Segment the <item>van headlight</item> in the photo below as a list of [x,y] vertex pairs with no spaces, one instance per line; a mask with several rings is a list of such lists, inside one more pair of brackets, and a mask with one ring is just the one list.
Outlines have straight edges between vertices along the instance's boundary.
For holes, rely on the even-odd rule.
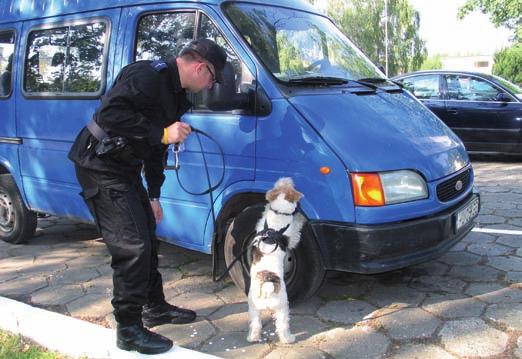
[[398,170],[398,171],[367,173],[350,173],[355,205],[360,206],[381,206],[406,202],[428,198],[428,192],[425,180],[416,172],[409,170]]

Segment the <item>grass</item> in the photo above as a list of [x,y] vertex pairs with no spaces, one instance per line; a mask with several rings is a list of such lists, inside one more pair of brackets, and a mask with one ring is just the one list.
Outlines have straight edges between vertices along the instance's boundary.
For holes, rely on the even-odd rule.
[[0,359],[66,359],[67,357],[47,350],[35,344],[19,335],[15,335],[5,331],[0,330]]

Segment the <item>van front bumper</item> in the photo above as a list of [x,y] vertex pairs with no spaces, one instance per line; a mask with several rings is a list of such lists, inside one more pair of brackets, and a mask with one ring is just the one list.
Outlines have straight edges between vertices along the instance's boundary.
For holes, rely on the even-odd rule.
[[474,201],[480,199],[480,195],[474,192],[456,205],[444,211],[431,216],[413,220],[377,225],[349,225],[345,223],[318,221],[309,221],[310,225],[321,251],[322,260],[326,269],[366,274],[386,272],[424,262],[438,257],[446,252],[470,232],[474,225],[474,218],[456,232],[456,216]]

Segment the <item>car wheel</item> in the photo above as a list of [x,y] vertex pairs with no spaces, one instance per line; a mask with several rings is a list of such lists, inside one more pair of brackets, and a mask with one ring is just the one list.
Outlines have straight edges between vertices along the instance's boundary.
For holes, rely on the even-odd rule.
[[[285,266],[285,280],[289,302],[295,302],[302,301],[312,296],[318,290],[322,283],[325,275],[325,270],[320,259],[320,252],[312,233],[306,223],[301,232],[301,241],[294,250],[290,250],[287,256]],[[255,227],[265,208],[265,204],[256,204],[245,209],[231,221],[226,233],[224,248],[225,260],[227,267],[239,256],[244,252],[242,256],[232,267],[229,273],[234,283],[247,294],[250,286],[250,268],[252,257],[250,245],[255,236]]]
[[12,175],[5,174],[0,176],[0,238],[6,242],[17,244],[23,243],[30,239],[34,234],[37,224],[37,217],[35,213],[27,209],[22,199]]

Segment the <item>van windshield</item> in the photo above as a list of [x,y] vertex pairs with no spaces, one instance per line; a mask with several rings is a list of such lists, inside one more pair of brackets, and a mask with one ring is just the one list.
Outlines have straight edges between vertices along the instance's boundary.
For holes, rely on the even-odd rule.
[[353,45],[331,21],[322,16],[291,9],[272,6],[264,6],[241,3],[230,3],[225,6],[225,12],[255,54],[272,74],[280,81],[292,83],[297,83],[301,80],[329,79],[332,84],[340,84],[339,80],[358,80],[363,79],[384,80],[382,73],[368,60],[364,54]]

